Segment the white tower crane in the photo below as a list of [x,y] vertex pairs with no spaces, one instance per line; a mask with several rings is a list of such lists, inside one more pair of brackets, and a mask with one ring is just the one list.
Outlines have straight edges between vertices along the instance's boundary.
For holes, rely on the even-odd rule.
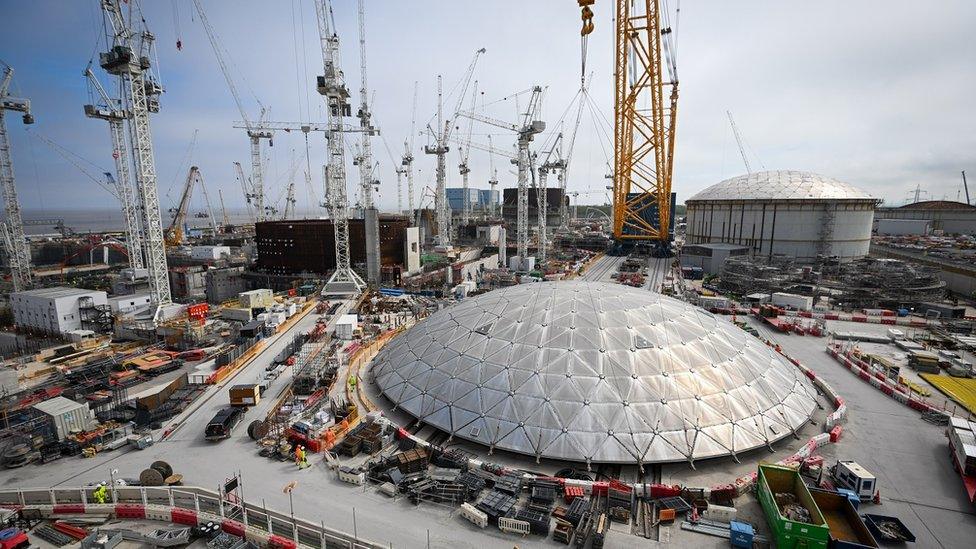
[[329,160],[324,169],[324,177],[326,185],[326,204],[334,226],[336,250],[336,269],[326,285],[327,291],[347,289],[362,290],[365,285],[359,276],[351,267],[349,251],[348,204],[346,193],[343,135],[343,118],[351,115],[349,95],[339,61],[339,39],[336,33],[331,6],[329,0],[316,0],[315,4],[324,66],[323,76],[317,77],[317,91],[326,98],[329,131],[327,131]]
[[[462,185],[461,224],[466,225],[470,222],[471,208],[471,202],[469,196],[469,184],[468,175],[471,171],[468,165],[470,147],[466,146],[462,144],[459,150],[460,154],[459,172],[462,178]],[[475,80],[472,92],[471,105],[471,112],[475,112],[478,89],[478,81]],[[474,119],[469,118],[466,135],[466,139],[470,141],[472,133]]]
[[120,0],[102,0],[101,5],[112,30],[111,46],[108,52],[100,54],[100,65],[107,72],[122,79],[127,107],[131,114],[130,127],[137,186],[143,210],[143,226],[145,237],[146,262],[152,303],[157,306],[156,319],[158,320],[161,307],[172,303],[159,204],[156,172],[149,115],[150,111],[158,111],[158,96],[163,90],[150,73],[154,35],[145,28],[135,29],[131,24],[138,22],[145,23],[140,7],[135,0],[130,1],[126,10],[130,12],[130,20],[126,21]]
[[496,210],[497,202],[495,197],[496,195],[498,183],[497,174],[497,169],[494,164],[494,152],[492,149],[492,137],[489,133],[488,137],[489,143],[489,181],[488,181],[490,192],[488,214],[490,218],[494,218],[496,214]]
[[[261,161],[261,139],[272,140],[274,135],[273,131],[260,127],[252,122],[247,114],[223,56],[222,49],[216,34],[207,17],[199,0],[193,0],[196,9],[212,47],[219,66],[244,122],[250,142],[251,161],[252,173],[250,188],[251,192],[247,198],[253,201],[256,222],[264,221],[267,217],[265,206],[265,195],[263,181],[263,169]],[[262,107],[259,119],[263,119],[264,111]]]
[[435,208],[437,213],[438,241],[441,246],[449,247],[451,243],[451,214],[446,194],[446,155],[449,150],[448,142],[450,141],[455,119],[459,111],[480,55],[486,52],[485,47],[477,50],[471,63],[462,79],[456,106],[449,118],[445,120],[443,116],[442,85],[441,79],[439,75],[437,87],[438,93],[437,126],[436,131],[428,127],[428,131],[434,137],[434,144],[425,146],[424,150],[426,154],[432,154],[437,156],[437,165],[435,174],[436,184]]
[[407,182],[408,215],[412,218],[415,206],[414,193],[413,172],[412,165],[414,158],[413,154],[416,117],[416,112],[418,89],[418,82],[415,80],[412,108],[411,123],[409,136],[404,142],[404,153],[401,159],[401,166],[405,171]]
[[470,117],[487,124],[517,132],[518,157],[515,162],[518,167],[517,235],[517,254],[520,262],[524,267],[528,253],[528,183],[530,168],[530,163],[528,147],[535,135],[544,131],[546,126],[545,122],[535,119],[540,109],[542,98],[542,88],[534,85],[528,106],[519,124],[510,124],[476,113],[460,113],[461,116]]
[[556,137],[538,169],[537,201],[538,227],[538,257],[540,263],[545,263],[547,259],[548,236],[547,231],[548,201],[547,182],[548,174],[552,171],[556,171],[561,183],[563,171],[566,165],[561,152],[563,135],[561,131]]
[[360,154],[354,159],[354,164],[358,164],[360,177],[360,192],[364,214],[367,268],[367,282],[372,287],[379,287],[381,259],[379,244],[379,231],[378,212],[375,207],[373,197],[373,187],[378,186],[379,181],[374,179],[374,166],[372,156],[371,137],[379,133],[372,125],[370,112],[367,79],[365,23],[365,0],[358,0],[358,7],[361,88],[360,93],[360,106],[356,116],[360,120],[361,142]]
[[6,223],[2,229],[4,244],[7,251],[14,291],[26,290],[32,286],[32,272],[30,250],[25,234],[22,216],[16,189],[9,139],[5,122],[5,112],[9,110],[23,113],[22,119],[24,124],[32,124],[34,120],[31,112],[29,99],[11,97],[8,93],[14,71],[10,66],[0,62],[3,67],[3,75],[0,81],[0,179],[2,186],[6,218]]
[[121,205],[126,236],[126,245],[130,267],[134,269],[143,269],[142,245],[137,208],[133,198],[128,149],[125,137],[125,122],[130,118],[130,114],[123,106],[122,99],[111,98],[99,81],[89,65],[84,73],[88,81],[97,94],[99,103],[94,98],[91,104],[83,105],[86,117],[108,121],[113,150],[112,154],[115,165],[117,177],[113,177],[110,172],[105,173],[109,186],[114,189]]

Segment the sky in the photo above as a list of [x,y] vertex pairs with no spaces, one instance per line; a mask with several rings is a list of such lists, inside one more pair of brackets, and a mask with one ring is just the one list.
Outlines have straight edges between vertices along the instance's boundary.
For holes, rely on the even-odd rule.
[[[746,172],[725,111],[732,111],[753,169],[791,169],[821,173],[858,186],[891,205],[901,205],[921,186],[923,199],[963,199],[961,169],[976,183],[976,78],[975,1],[955,0],[924,3],[907,0],[820,1],[699,0],[682,3],[674,20],[680,93],[673,187],[680,202],[712,184]],[[486,48],[475,69],[477,109],[489,117],[516,123],[534,85],[544,86],[541,117],[549,126],[532,147],[540,153],[559,131],[572,136],[581,72],[579,8],[571,0],[493,1],[366,0],[366,44],[370,105],[382,136],[372,142],[380,181],[378,205],[388,211],[398,207],[395,167],[410,136],[415,81],[418,91],[413,142],[416,193],[429,203],[436,159],[422,152],[437,106],[437,75],[443,75],[444,112],[452,113],[460,100],[455,90],[478,48]],[[6,1],[0,27],[0,58],[15,68],[13,94],[30,97],[37,122],[27,130],[15,115],[7,117],[20,200],[27,211],[115,207],[114,199],[83,172],[97,176],[114,166],[107,124],[84,117],[82,105],[91,101],[83,72],[93,54],[106,46],[98,1]],[[190,164],[198,166],[214,203],[220,189],[228,209],[242,209],[245,200],[231,163],[240,161],[249,175],[249,144],[242,130],[231,127],[241,118],[191,0],[143,0],[146,22],[157,37],[158,72],[166,91],[152,125],[162,208],[176,204]],[[313,86],[323,67],[313,1],[200,0],[226,52],[230,72],[249,117],[256,118],[261,104],[275,121],[324,121],[321,101]],[[579,204],[604,204],[612,149],[612,2],[598,0],[585,65],[589,92],[570,159],[569,190],[580,192]],[[300,135],[279,133],[264,153],[267,202],[280,206],[293,172],[299,209],[319,213],[326,146],[323,134]],[[357,7],[353,0],[332,1],[342,48],[342,65],[356,108],[360,85]],[[470,150],[470,186],[485,187],[493,163],[503,187],[515,186],[514,168],[504,156]],[[471,141],[512,154],[515,133],[478,122],[471,127]],[[448,155],[448,186],[460,186],[458,145]],[[359,176],[347,153],[350,197],[354,195]],[[457,121],[455,135],[464,138],[469,130],[464,119]],[[75,155],[74,164],[54,150],[48,141]],[[106,85],[111,81],[96,65],[95,71]],[[460,107],[470,110],[470,88]],[[311,167],[311,184],[306,184],[306,166]],[[203,209],[198,195],[192,207]]]

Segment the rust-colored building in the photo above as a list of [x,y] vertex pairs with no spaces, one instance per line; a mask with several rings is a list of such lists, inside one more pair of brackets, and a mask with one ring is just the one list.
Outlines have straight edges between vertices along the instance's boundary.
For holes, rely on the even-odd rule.
[[[260,222],[256,224],[257,270],[271,274],[294,275],[305,273],[327,274],[336,268],[334,230],[331,220],[323,219]],[[405,265],[405,241],[408,222],[407,217],[381,214],[379,218],[381,262],[383,266]],[[350,259],[353,264],[366,264],[365,244],[365,227],[363,219],[349,219],[350,245]]]

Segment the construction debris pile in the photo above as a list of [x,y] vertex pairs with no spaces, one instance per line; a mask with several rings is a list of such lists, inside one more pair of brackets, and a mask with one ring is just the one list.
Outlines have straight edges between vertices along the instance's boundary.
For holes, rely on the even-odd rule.
[[787,492],[781,492],[774,495],[776,502],[781,514],[788,519],[796,522],[811,523],[811,515],[809,510],[800,503],[799,503],[795,494]]

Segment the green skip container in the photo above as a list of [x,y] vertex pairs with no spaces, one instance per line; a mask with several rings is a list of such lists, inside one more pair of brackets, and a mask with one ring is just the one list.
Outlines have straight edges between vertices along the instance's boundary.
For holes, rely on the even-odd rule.
[[[780,549],[827,549],[829,541],[829,528],[823,516],[798,472],[791,468],[774,465],[761,464],[758,469],[757,496],[769,523],[776,545]],[[774,497],[775,493],[789,493],[794,495],[799,503],[810,513],[811,523],[793,521],[782,515]]]

